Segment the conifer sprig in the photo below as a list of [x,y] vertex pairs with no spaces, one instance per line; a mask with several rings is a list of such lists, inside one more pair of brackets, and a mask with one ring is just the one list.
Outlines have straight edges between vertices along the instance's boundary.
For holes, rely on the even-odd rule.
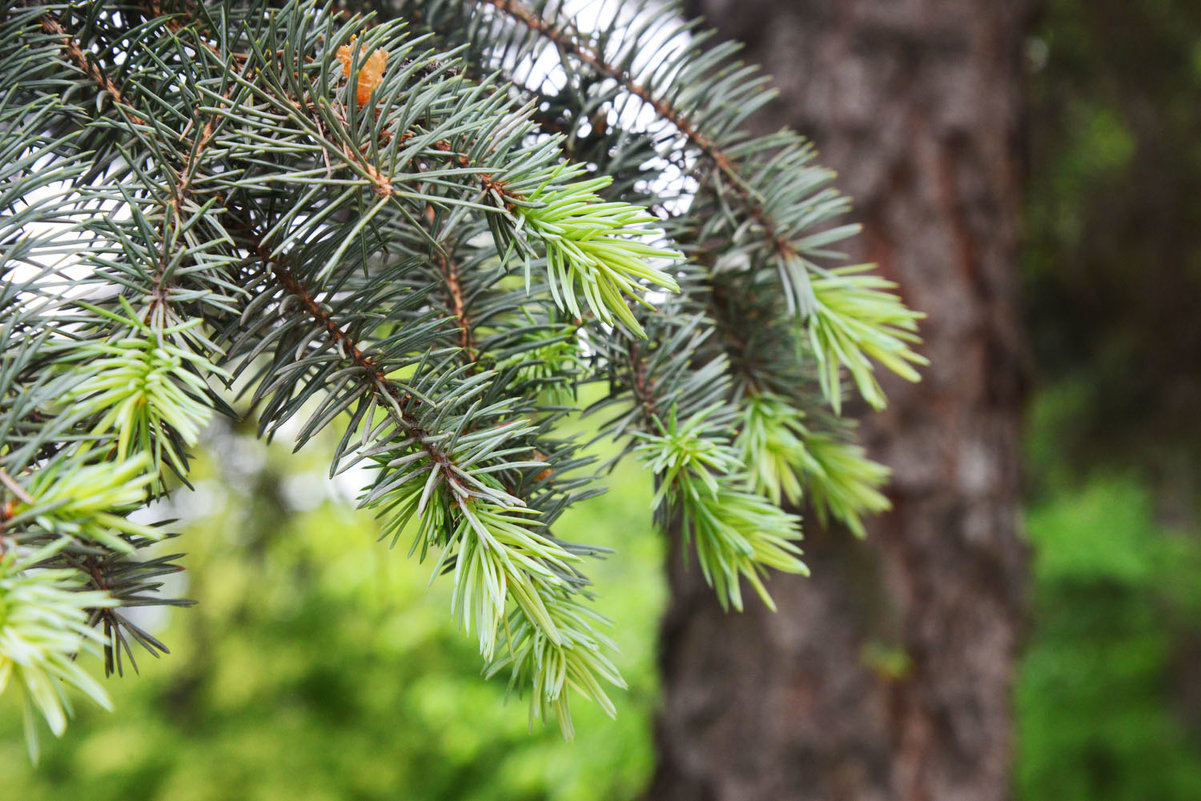
[[208,360],[171,341],[202,323],[198,318],[176,326],[154,328],[139,319],[127,301],[121,297],[122,315],[88,305],[89,310],[118,324],[118,336],[103,342],[90,342],[72,349],[63,362],[83,378],[66,392],[63,401],[73,406],[76,413],[96,420],[91,433],[96,436],[112,433],[116,439],[115,459],[122,463],[135,454],[150,454],[150,471],[158,475],[165,463],[180,476],[186,475],[185,448],[196,445],[201,430],[211,418],[211,407],[200,400],[210,390],[203,377],[227,375]]
[[[798,423],[815,399],[808,385],[812,378],[837,415],[841,410],[843,367],[862,396],[878,408],[885,400],[874,375],[874,362],[911,381],[925,359],[913,351],[918,314],[903,307],[890,283],[869,273],[870,267],[829,268],[822,265],[842,258],[836,246],[859,229],[837,221],[849,210],[849,200],[832,188],[833,173],[814,164],[814,148],[788,131],[759,139],[746,138],[743,122],[772,95],[761,76],[736,61],[734,44],[713,44],[695,22],[664,23],[671,11],[634,0],[613,11],[613,26],[585,35],[556,0],[476,0],[471,4],[416,0],[432,31],[472,41],[471,60],[480,68],[533,62],[546,52],[555,54],[566,76],[551,83],[527,72],[514,74],[526,94],[548,108],[543,127],[564,132],[579,151],[604,169],[623,176],[623,196],[636,196],[654,184],[656,172],[644,166],[651,152],[684,177],[656,186],[657,199],[667,218],[664,228],[678,241],[704,243],[704,248],[686,247],[696,266],[685,289],[693,313],[709,314],[722,337],[697,347],[696,360],[709,366],[719,353],[730,356],[729,401],[741,407],[746,427],[765,422],[756,399],[769,392],[775,415],[771,435],[740,435],[744,458],[759,489],[795,502],[805,481],[816,483],[809,498],[823,523],[829,514],[861,533],[860,513],[888,508],[877,488],[888,474],[842,437],[817,432]],[[812,454],[802,448],[789,420],[804,428],[816,448],[841,457],[837,478],[848,482],[832,495]],[[638,364],[630,364],[630,390],[637,399],[651,382]],[[785,311],[800,318],[801,334],[779,323]],[[685,373],[679,369],[660,380],[669,387]],[[654,431],[654,414],[648,411],[642,423]],[[842,500],[833,511],[827,502],[835,496]]]
[[[627,304],[627,297],[646,304],[641,294],[648,283],[675,293],[679,291],[678,283],[654,262],[674,260],[679,254],[645,241],[652,233],[656,220],[648,214],[626,203],[602,201],[596,192],[612,183],[610,177],[602,176],[583,181],[575,181],[559,188],[544,183],[532,194],[529,205],[518,206],[514,210],[524,228],[532,233],[545,249],[549,288],[557,305],[577,318],[583,317],[578,298],[583,297],[591,314],[604,323],[619,322],[628,330],[640,336],[646,335]],[[563,173],[571,174],[580,170],[574,169]]]
[[59,541],[31,551],[8,546],[0,554],[0,692],[14,684],[21,703],[26,743],[31,760],[37,763],[40,749],[36,715],[40,714],[56,737],[64,733],[71,708],[65,689],[79,692],[106,709],[112,708],[106,691],[75,658],[83,651],[96,651],[103,637],[88,624],[91,611],[115,606],[117,601],[103,592],[81,590],[85,580],[77,571],[38,568],[66,543]]
[[682,422],[673,414],[659,421],[660,434],[635,433],[640,442],[636,450],[655,474],[659,485],[652,504],[666,518],[673,512],[679,516],[686,541],[692,541],[703,576],[714,589],[723,607],[743,608],[740,581],[745,578],[768,607],[775,608],[762,579],[769,568],[789,573],[809,574],[793,541],[800,539],[799,519],[739,486],[742,461],[728,438],[727,428],[714,419],[721,410],[712,408],[695,413]]
[[889,473],[887,468],[869,459],[861,446],[837,437],[832,433],[812,430],[799,411],[779,397],[766,393],[749,397],[745,404],[737,442],[749,471],[747,487],[763,495],[777,505],[784,499],[794,506],[801,502],[803,494],[823,526],[832,518],[844,524],[857,536],[865,536],[862,513],[878,513],[888,510],[891,504],[879,489],[887,480]]

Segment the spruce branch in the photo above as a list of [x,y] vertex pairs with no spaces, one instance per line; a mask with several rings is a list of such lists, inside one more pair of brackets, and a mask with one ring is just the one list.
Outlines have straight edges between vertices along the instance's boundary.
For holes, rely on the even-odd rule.
[[[300,134],[309,136],[327,161],[339,162],[365,177],[381,199],[358,223],[366,226],[392,198],[401,203],[420,197],[421,189],[408,183],[450,182],[470,174],[479,184],[478,200],[445,194],[427,196],[426,203],[455,203],[493,211],[494,231],[503,250],[515,245],[524,254],[527,276],[533,256],[545,251],[552,295],[560,306],[578,314],[580,294],[602,322],[620,321],[635,333],[641,333],[626,307],[625,296],[638,297],[640,280],[675,291],[675,280],[649,261],[676,257],[673,251],[638,241],[653,233],[645,227],[654,220],[625,202],[601,202],[594,192],[608,183],[607,177],[575,182],[582,168],[555,163],[553,142],[528,152],[518,165],[501,162],[530,130],[529,122],[502,112],[503,100],[486,85],[465,88],[454,108],[446,108],[446,118],[427,128],[401,105],[401,89],[416,90],[440,76],[377,75],[370,94],[374,114],[361,121],[369,130],[356,125],[355,107],[344,109],[332,98],[324,97],[321,85],[306,87],[304,97],[295,85],[294,74],[320,66],[322,76],[329,73],[327,62],[308,64],[302,56],[286,63],[262,49],[246,66],[256,68],[256,80],[236,74],[233,79],[267,104],[258,114],[286,114],[297,122]],[[484,128],[474,122],[474,135],[446,137],[469,112],[477,119],[498,119]],[[370,43],[381,42],[406,55],[412,48],[387,38],[389,25],[372,28]],[[454,166],[437,171],[421,166],[423,158],[443,154]],[[360,47],[339,56],[357,59]],[[421,178],[407,171],[417,166]],[[347,70],[359,68],[354,59]]]
[[768,607],[776,608],[762,580],[768,568],[807,576],[808,570],[800,559],[801,551],[792,541],[799,539],[799,518],[739,487],[741,461],[720,418],[722,407],[709,407],[681,421],[674,414],[659,422],[660,434],[635,433],[641,443],[635,448],[655,474],[659,486],[651,505],[665,517],[673,513],[679,516],[685,543],[693,543],[702,574],[715,591],[723,606],[742,610],[740,580],[745,578]]
[[[163,492],[159,470],[164,459],[180,474],[186,473],[185,446],[193,443],[211,409],[204,400],[209,363],[181,343],[198,339],[188,332],[200,322],[168,327],[165,314],[146,314],[153,325],[137,317],[133,303],[166,306],[166,278],[177,257],[169,254],[176,242],[143,213],[143,203],[162,208],[154,190],[131,197],[120,184],[122,172],[140,171],[136,158],[115,169],[104,153],[129,154],[110,139],[124,124],[136,142],[156,134],[156,124],[132,110],[130,99],[59,19],[56,12],[33,7],[12,11],[0,38],[28,60],[6,58],[2,66],[6,102],[0,127],[0,151],[18,156],[4,161],[6,190],[0,217],[4,283],[0,285],[0,364],[0,457],[11,496],[3,505],[5,575],[0,590],[1,689],[15,672],[26,689],[26,735],[33,755],[38,743],[30,709],[39,707],[55,734],[61,734],[69,708],[63,689],[72,686],[107,706],[106,696],[73,659],[101,641],[110,649],[135,627],[112,610],[118,603],[160,603],[151,595],[117,597],[108,591],[117,572],[138,583],[156,568],[131,556],[164,536],[162,529],[131,520],[129,514]],[[19,100],[80,73],[96,85],[107,107],[48,94],[22,108]],[[101,219],[88,208],[117,196],[133,213],[129,222]],[[71,256],[96,271],[82,280],[70,278],[56,265]],[[19,226],[33,220],[58,224],[51,232],[26,234]],[[117,186],[92,191],[93,178],[107,170]],[[59,632],[53,638],[30,627],[36,620]],[[166,265],[157,281],[143,266]],[[103,618],[103,636],[91,627]],[[14,281],[17,270],[34,277]]]
[[[431,477],[440,474],[446,479],[442,487],[455,497],[462,512],[460,528],[463,547],[455,556],[457,564],[468,564],[473,539],[464,535],[463,521],[471,522],[470,531],[480,537],[492,537],[492,546],[484,553],[502,555],[500,575],[504,576],[504,589],[491,586],[489,594],[500,609],[478,623],[483,651],[491,656],[496,623],[503,615],[506,594],[516,598],[520,608],[547,631],[552,640],[559,641],[549,616],[541,610],[540,590],[529,583],[527,576],[533,570],[541,583],[563,588],[578,582],[565,563],[579,558],[550,539],[529,533],[508,519],[507,514],[517,510],[526,510],[522,501],[466,470],[406,413],[404,407],[416,401],[414,392],[397,392],[395,385],[353,339],[314,298],[278,252],[263,244],[263,237],[236,221],[246,213],[234,205],[226,195],[217,198],[237,238],[270,268],[270,273],[277,283],[330,338],[336,349],[347,357],[353,366],[369,377],[369,382],[382,397],[381,408],[393,413],[394,421],[406,436],[420,445],[438,469],[430,471]],[[175,210],[196,176],[195,155],[212,141],[215,127],[211,116],[203,127],[199,142],[195,143],[169,207]],[[92,406],[108,406],[113,392],[130,384],[122,379],[115,383],[97,377],[82,383],[76,397],[90,402]],[[137,409],[143,406],[131,396],[113,406],[113,411],[98,426],[106,431],[110,421],[123,421],[122,436],[137,428],[121,410]],[[116,359],[126,366],[125,354],[113,352],[107,362],[87,353],[77,354],[80,361],[89,361],[108,372],[117,365],[108,363]],[[149,369],[148,377],[173,368],[170,361],[162,367],[140,367],[141,361],[127,366],[133,369]],[[134,627],[133,634],[144,644],[163,650],[160,643]],[[544,566],[548,559],[560,566],[560,572],[570,575],[570,580],[558,578]],[[156,289],[149,294],[161,303],[162,270],[156,273]],[[426,481],[425,492],[416,510],[418,514],[437,483]],[[478,450],[460,457],[460,461],[467,466],[485,454]],[[492,511],[485,501],[506,503],[510,512]],[[118,442],[118,450],[128,450],[127,440]],[[178,363],[180,354],[166,354]],[[372,164],[368,174],[379,176]],[[469,437],[462,437],[459,444],[468,444]],[[495,444],[490,444],[484,451],[495,451]],[[142,429],[155,427],[150,423],[143,423]],[[229,102],[231,93],[225,92],[222,96]],[[129,320],[130,326],[137,327],[137,320]],[[329,417],[322,408],[319,412],[323,418]],[[172,26],[177,34],[185,28]],[[459,581],[456,589],[465,586],[465,581]],[[123,472],[119,475],[125,479],[131,478]],[[510,463],[510,468],[523,466]]]
[[115,106],[128,116],[128,121],[136,125],[146,125],[146,120],[127,110],[125,98],[121,91],[99,68],[92,60],[88,59],[78,41],[65,30],[57,16],[52,12],[46,12],[40,19],[42,29],[60,40],[62,51],[68,59],[105,93],[111,98]]
[[622,431],[634,440],[633,450],[654,475],[657,488],[651,504],[662,526],[668,528],[672,519],[678,520],[685,543],[693,545],[703,575],[725,608],[743,609],[740,582],[745,578],[768,607],[775,608],[763,580],[769,567],[787,573],[808,574],[795,541],[800,539],[800,519],[748,491],[748,472],[754,465],[734,443],[738,410],[730,403],[728,369],[724,358],[717,358],[698,371],[692,367],[693,355],[709,335],[695,331],[699,317],[690,324],[679,325],[667,341],[648,359],[634,342],[627,349],[631,375],[628,380],[635,402],[631,411],[608,422],[607,426],[615,435]]
[[[187,481],[187,452],[214,411],[231,412],[220,388],[242,387],[265,437],[298,419],[297,448],[329,428],[339,431],[330,474],[364,464],[372,476],[359,501],[378,515],[382,539],[411,538],[411,551],[452,582],[451,616],[476,639],[490,675],[505,670],[515,691],[529,693],[533,720],[556,716],[565,735],[572,733],[568,697],[576,692],[615,712],[604,685],[623,686],[589,598],[585,558],[601,550],[556,537],[564,509],[602,490],[587,454],[555,430],[586,381],[607,381],[605,436],[636,452],[656,478],[656,519],[681,519],[683,535],[723,604],[741,608],[744,579],[768,604],[766,570],[801,573],[798,519],[777,506],[806,496],[817,511],[857,526],[859,513],[883,507],[883,469],[866,459],[846,424],[821,409],[823,395],[837,412],[844,372],[874,405],[884,401],[873,372],[878,365],[912,379],[916,320],[887,283],[857,268],[824,268],[854,227],[836,224],[848,206],[806,144],[788,134],[747,140],[740,124],[767,96],[760,77],[733,61],[729,46],[703,47],[704,34],[656,65],[637,56],[652,30],[640,21],[585,36],[552,4],[499,0],[405,2],[437,36],[310,2],[199,4],[184,0],[127,3],[12,4],[0,33],[0,554],[17,566],[0,573],[0,646],[36,606],[24,583],[48,574],[86,601],[57,617],[67,655],[103,641],[106,672],[120,671],[135,642],[157,657],[167,646],[121,613],[122,607],[187,602],[161,597],[162,577],[179,568],[177,556],[147,556],[144,549],[172,535],[128,515],[167,493],[167,472]],[[544,47],[563,55],[564,86],[537,85],[519,64]],[[61,731],[63,706],[34,704]],[[631,121],[635,106],[657,121]]]
[[[571,547],[541,533],[540,510],[496,481],[497,470],[545,469],[543,462],[511,457],[536,452],[520,441],[536,429],[509,421],[490,428],[478,422],[451,435],[425,425],[414,410],[429,409],[441,416],[450,402],[436,399],[433,388],[410,382],[403,386],[390,376],[398,371],[364,347],[345,329],[302,282],[283,258],[273,255],[254,232],[242,228],[239,240],[268,267],[274,281],[336,346],[337,359],[356,368],[364,390],[374,396],[367,404],[377,406],[392,418],[390,426],[381,426],[369,412],[360,423],[363,433],[381,444],[365,451],[378,465],[377,482],[361,501],[388,517],[382,536],[396,538],[410,519],[418,523],[412,551],[439,553],[434,574],[449,566],[453,582],[452,612],[464,630],[477,636],[482,656],[491,661],[496,655],[498,630],[511,604],[558,648],[564,645],[548,608],[551,599],[575,590],[579,580],[574,565],[581,558]],[[470,363],[460,368],[470,376],[454,392],[456,404],[467,404],[486,389],[494,374],[481,372]],[[566,658],[576,673],[589,668],[577,664],[574,650]],[[511,410],[512,403],[496,405],[493,416]],[[560,715],[569,715],[565,697],[556,709]],[[485,418],[478,406],[473,407],[477,422]],[[594,686],[594,680],[580,684],[581,692]],[[328,417],[320,407],[312,419]],[[353,392],[339,405],[349,407]],[[562,720],[565,732],[570,732],[570,720]]]

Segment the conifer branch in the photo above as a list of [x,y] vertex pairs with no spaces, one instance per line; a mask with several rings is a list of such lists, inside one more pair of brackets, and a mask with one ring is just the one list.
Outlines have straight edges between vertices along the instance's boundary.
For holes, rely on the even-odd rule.
[[758,198],[756,190],[741,176],[739,160],[702,131],[683,111],[673,106],[666,98],[658,96],[623,69],[607,61],[601,53],[585,44],[585,38],[575,31],[553,25],[518,0],[473,0],[480,4],[495,8],[550,41],[561,52],[574,57],[625,88],[630,94],[640,99],[662,119],[670,124],[693,144],[718,171],[743,204],[746,210],[760,225],[775,252],[782,258],[795,258],[798,254],[788,238],[779,233],[778,225]]
[[[364,463],[373,471],[360,503],[378,513],[382,539],[412,536],[412,551],[451,578],[453,617],[476,638],[490,674],[505,669],[538,718],[554,715],[570,737],[569,691],[616,711],[603,685],[623,686],[588,600],[582,559],[597,549],[560,540],[550,532],[565,508],[600,491],[586,456],[555,431],[584,381],[610,380],[601,407],[620,410],[600,430],[640,456],[656,478],[656,518],[676,517],[705,577],[724,604],[740,608],[743,581],[770,603],[764,580],[768,568],[801,573],[798,520],[775,505],[805,492],[819,513],[848,521],[881,505],[881,472],[858,451],[849,429],[818,410],[821,390],[837,406],[844,367],[869,401],[881,402],[874,364],[912,378],[914,322],[886,283],[857,269],[829,270],[816,265],[851,228],[825,228],[846,206],[804,144],[786,136],[749,141],[734,129],[765,96],[724,48],[684,51],[645,73],[605,37],[587,38],[533,0],[413,0],[410,7],[466,14],[469,29],[445,28],[442,50],[387,21],[375,24],[307,2],[225,4],[139,0],[129,7],[81,2],[14,6],[0,31],[0,83],[0,270],[0,633],[39,619],[64,634],[62,649],[21,665],[24,693],[56,734],[65,722],[62,708],[38,689],[60,679],[105,703],[70,657],[102,643],[106,672],[120,672],[134,642],[158,657],[167,646],[119,613],[122,606],[187,603],[160,597],[161,577],[178,569],[173,557],[143,558],[142,549],[170,535],[128,514],[165,493],[163,466],[187,480],[187,453],[213,410],[228,410],[216,386],[245,386],[263,436],[300,415],[297,448],[325,429],[339,429],[330,473]],[[529,87],[544,103],[532,111],[491,69],[513,65],[466,49],[466,63],[445,54],[483,31],[482,47],[520,56],[543,46],[560,51],[570,79],[562,92]],[[617,114],[629,99],[659,120],[643,131]],[[91,273],[77,282],[58,263],[66,255]],[[20,661],[0,637],[0,675]],[[677,71],[689,83],[690,102],[666,86]],[[60,233],[24,232],[36,221],[61,224]],[[674,169],[680,185],[650,197]],[[34,278],[10,281],[9,262]]]
[[[716,243],[733,253],[744,252],[749,265],[741,271],[742,291],[749,291],[763,279],[757,264],[770,266],[785,303],[807,330],[802,334],[821,363],[821,388],[837,413],[841,407],[840,367],[847,367],[856,388],[876,408],[884,402],[872,373],[872,360],[883,354],[880,364],[911,381],[917,376],[911,365],[925,364],[908,339],[921,315],[907,310],[894,295],[882,326],[893,329],[885,346],[877,348],[877,333],[846,324],[849,318],[827,302],[834,284],[857,295],[862,289],[817,263],[840,256],[829,247],[858,230],[854,225],[831,226],[834,218],[848,211],[848,202],[826,186],[833,174],[811,166],[812,147],[787,133],[748,141],[739,124],[772,95],[761,89],[763,79],[732,59],[733,47],[725,44],[702,51],[700,44],[708,35],[683,22],[677,30],[695,34],[695,42],[676,52],[650,39],[651,26],[629,22],[629,38],[648,47],[665,47],[663,59],[650,60],[645,79],[635,73],[633,54],[642,48],[626,45],[612,59],[606,55],[607,36],[595,39],[582,35],[567,18],[561,3],[512,0],[472,0],[472,10],[454,13],[455,3],[444,0],[413,0],[412,4],[430,8],[430,26],[444,35],[472,37],[485,68],[537,54],[533,41],[496,24],[474,24],[480,9],[493,10],[557,51],[564,64],[576,63],[583,86],[603,85],[585,101],[589,110],[604,102],[619,108],[621,97],[635,98],[675,132],[698,157],[694,166],[678,165],[682,173],[693,175],[720,200],[688,214],[704,221],[694,230],[677,232],[708,247]],[[654,135],[662,145],[658,157],[669,158],[682,147],[669,136]],[[750,222],[762,232],[762,238],[751,244],[745,233]],[[622,9],[636,17],[647,9],[637,0]],[[689,82],[687,97],[697,102],[685,107],[677,85]],[[541,90],[532,85],[524,89],[537,97]],[[658,9],[652,17],[659,19],[671,9]],[[818,284],[828,290],[824,297],[817,297]],[[721,310],[710,307],[710,315],[717,317]],[[500,55],[488,61],[490,51]]]
[[453,459],[404,410],[415,399],[411,393],[403,390],[388,378],[388,371],[367,354],[356,339],[340,327],[330,314],[321,307],[312,294],[293,273],[285,259],[277,254],[262,241],[262,236],[236,219],[240,210],[230,207],[235,216],[231,225],[240,235],[240,240],[256,258],[269,267],[269,273],[283,291],[298,301],[301,308],[327,336],[340,354],[344,354],[347,361],[359,370],[366,379],[364,384],[380,395],[381,405],[402,429],[420,446],[443,473],[447,484],[454,486],[461,484]]
[[774,224],[754,198],[754,191],[744,180],[735,168],[736,160],[703,132],[681,111],[643,85],[625,70],[607,61],[601,53],[585,44],[585,38],[579,32],[556,26],[548,22],[532,9],[515,0],[473,0],[478,4],[490,6],[504,13],[554,44],[559,51],[570,55],[593,68],[602,75],[613,80],[656,112],[659,117],[672,125],[705,155],[737,191],[750,212],[758,219],[771,239],[779,241]]

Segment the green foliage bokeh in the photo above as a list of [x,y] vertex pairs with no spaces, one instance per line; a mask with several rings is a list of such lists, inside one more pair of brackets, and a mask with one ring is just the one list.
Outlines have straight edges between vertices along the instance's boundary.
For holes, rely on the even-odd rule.
[[1135,469],[1119,473],[1098,470],[1078,477],[1041,460],[1054,454],[1063,430],[1058,421],[1078,410],[1081,394],[1066,388],[1044,392],[1033,411],[1029,452],[1032,475],[1041,478],[1041,494],[1028,509],[1027,528],[1033,551],[1030,603],[1030,634],[1020,676],[1017,700],[1018,750],[1016,762],[1018,797],[1026,801],[1187,801],[1201,798],[1201,742],[1177,703],[1190,673],[1181,669],[1187,643],[1196,636],[1201,610],[1201,541],[1190,527],[1166,527],[1156,509],[1153,485]]

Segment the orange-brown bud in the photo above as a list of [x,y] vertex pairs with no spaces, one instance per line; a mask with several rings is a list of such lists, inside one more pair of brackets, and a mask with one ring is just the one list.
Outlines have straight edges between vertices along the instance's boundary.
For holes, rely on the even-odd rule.
[[[387,65],[388,53],[385,49],[376,49],[364,60],[360,60],[360,67],[355,85],[356,102],[360,107],[368,104],[372,93],[380,84]],[[342,65],[344,75],[349,78],[352,67],[354,39],[349,44],[339,47],[336,56]]]
[[[536,480],[540,481],[550,477],[552,474],[552,469],[549,467],[543,470],[536,476]],[[534,449],[532,454],[534,459],[538,461],[546,461],[546,456],[538,450]]]

